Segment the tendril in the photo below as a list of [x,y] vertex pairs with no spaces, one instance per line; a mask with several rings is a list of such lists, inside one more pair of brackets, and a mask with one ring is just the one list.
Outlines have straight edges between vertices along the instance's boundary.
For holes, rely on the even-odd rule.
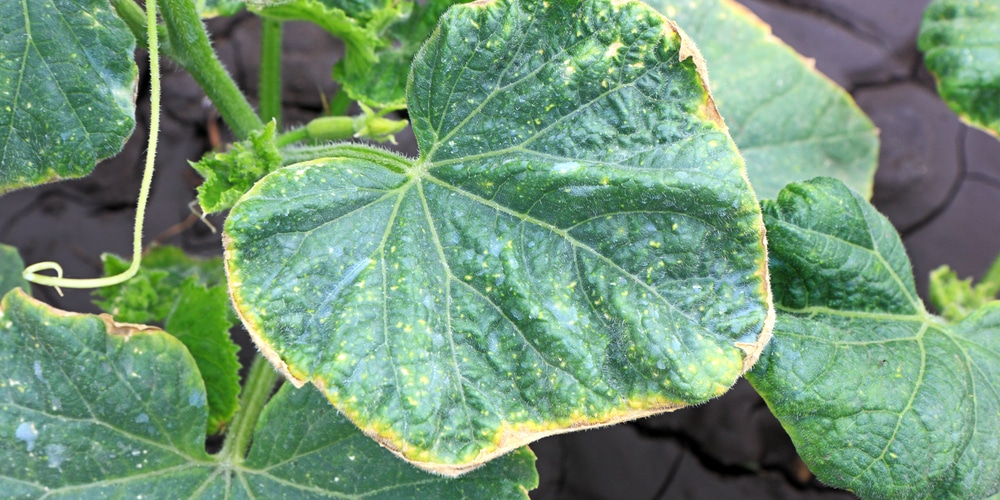
[[[85,279],[63,278],[63,269],[58,263],[49,261],[34,264],[25,268],[22,275],[26,280],[41,285],[53,286],[61,296],[61,288],[89,289],[115,285],[126,281],[136,275],[140,267],[142,252],[142,231],[145,212],[148,201],[154,167],[155,153],[158,140],[160,113],[160,93],[159,48],[157,27],[156,0],[146,0],[146,6],[148,47],[149,51],[151,95],[150,130],[148,140],[147,153],[137,207],[133,236],[133,257],[129,268],[123,272],[113,276]],[[56,276],[38,274],[42,271],[55,271]]]

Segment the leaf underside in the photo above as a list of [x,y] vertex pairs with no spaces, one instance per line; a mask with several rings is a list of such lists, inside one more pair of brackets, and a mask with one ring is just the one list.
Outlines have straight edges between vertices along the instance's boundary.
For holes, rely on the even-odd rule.
[[935,76],[939,93],[953,110],[966,122],[995,136],[1000,135],[1000,0],[967,1],[955,0],[936,0],[928,6],[921,25],[918,46],[924,53],[924,61],[928,68]]
[[248,457],[240,465],[205,453],[206,392],[194,361],[178,340],[155,328],[115,323],[109,319],[54,310],[15,289],[0,302],[0,448],[0,480],[5,498],[360,498],[389,499],[466,498],[527,498],[526,492],[537,485],[533,454],[524,449],[456,481],[434,476],[408,466],[370,440],[311,389],[282,388],[262,412]]
[[374,150],[293,164],[262,179],[230,212],[224,236],[231,292],[236,308],[261,350],[296,384],[312,382],[355,424],[419,467],[456,475],[544,435],[623,420],[705,401],[724,392],[754,359],[769,334],[769,302],[759,207],[745,179],[741,160],[720,122],[696,67],[697,56],[661,16],[639,2],[526,1],[469,4],[453,7],[413,62],[407,104],[422,156],[414,161]]
[[134,128],[134,89],[137,79],[137,69],[132,57],[135,41],[130,31],[116,15],[106,0],[31,0],[9,1],[0,2],[0,193],[59,179],[81,177],[90,173],[98,161],[118,153]]
[[819,175],[836,177],[870,199],[878,157],[878,132],[874,125],[857,106],[848,93],[815,69],[813,64],[771,34],[770,27],[749,10],[732,0],[652,0],[650,4],[678,23],[694,40],[705,57],[710,71],[712,92],[721,113],[746,162],[748,174],[758,198],[774,198],[784,185],[794,181],[803,181]]
[[837,180],[824,178],[787,187],[775,201],[763,204],[778,317],[773,338],[756,367],[747,376],[789,433],[801,456],[822,482],[856,492],[865,498],[983,498],[1000,490],[1000,437],[1000,302],[989,303],[953,326],[926,312],[916,293],[910,265],[899,237],[887,219]]

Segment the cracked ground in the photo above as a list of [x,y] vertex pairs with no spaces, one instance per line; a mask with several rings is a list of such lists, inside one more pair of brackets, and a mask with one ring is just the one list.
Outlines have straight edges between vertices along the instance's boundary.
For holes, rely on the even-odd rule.
[[[745,4],[771,25],[775,34],[816,62],[817,68],[849,91],[881,131],[882,143],[873,201],[902,234],[913,264],[919,292],[926,297],[928,272],[947,263],[962,277],[981,276],[1000,249],[1000,142],[961,123],[937,95],[915,44],[920,17],[928,0],[744,0]],[[696,408],[594,431],[550,437],[531,446],[537,452],[541,485],[531,496],[536,499],[582,499],[853,498],[849,493],[825,488],[809,472],[765,404],[744,381],[723,397]],[[128,255],[148,117],[148,96],[140,90],[138,129],[119,156],[101,164],[89,178],[13,192],[0,198],[0,242],[17,246],[28,263],[52,259],[63,264],[68,276],[91,276],[101,273],[100,253]],[[195,218],[188,207],[200,178],[186,163],[231,138],[191,77],[168,66],[164,76],[164,119],[145,240],[178,245],[195,254],[220,254],[219,236]],[[299,23],[286,30],[284,66],[286,127],[315,117],[336,89],[329,79],[330,66],[343,54],[340,46],[315,27]],[[246,15],[209,23],[220,57],[248,95],[256,95],[259,23]],[[87,292],[68,290],[63,298],[48,288],[35,287],[35,294],[59,308],[95,313]],[[240,332],[245,364],[254,353],[245,334]],[[398,137],[401,147],[414,149],[413,138],[404,134]],[[222,219],[209,218],[218,227]]]

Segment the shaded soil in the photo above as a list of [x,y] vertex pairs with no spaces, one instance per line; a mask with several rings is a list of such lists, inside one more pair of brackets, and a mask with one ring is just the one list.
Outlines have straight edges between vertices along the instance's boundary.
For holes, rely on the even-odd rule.
[[[849,0],[746,0],[746,4],[772,25],[775,33],[817,63],[817,67],[849,90],[882,131],[882,149],[873,200],[902,233],[913,263],[919,291],[926,295],[927,274],[946,262],[962,276],[980,276],[1000,250],[1000,246],[1000,142],[961,124],[937,97],[914,43],[925,0],[884,0],[872,3]],[[542,486],[531,495],[536,499],[785,498],[852,498],[851,494],[822,488],[797,456],[787,436],[749,385],[741,381],[732,392],[703,406],[600,430],[553,437],[535,443]],[[18,191],[0,198],[0,242],[17,246],[28,263],[52,259],[62,263],[68,276],[85,277],[100,274],[102,251],[128,255],[146,131],[142,122],[122,154],[101,164],[89,178]],[[195,254],[217,255],[221,248],[218,236],[192,216],[188,207],[200,178],[186,165],[220,142],[231,139],[190,76],[170,69],[164,76],[165,112],[156,174],[146,227],[146,240],[178,245]],[[287,29],[285,67],[285,125],[302,123],[322,112],[324,100],[335,92],[328,73],[343,49],[318,29],[298,22]],[[256,93],[259,24],[252,16],[241,16],[210,23],[216,46],[224,62],[250,96]],[[86,292],[68,290],[63,298],[47,288],[35,288],[35,294],[55,306],[74,311],[95,311]],[[415,151],[412,134],[398,137],[403,150]],[[139,92],[141,122],[148,113],[148,97]],[[248,346],[240,353],[247,362],[254,352]],[[218,227],[222,219],[210,219]]]

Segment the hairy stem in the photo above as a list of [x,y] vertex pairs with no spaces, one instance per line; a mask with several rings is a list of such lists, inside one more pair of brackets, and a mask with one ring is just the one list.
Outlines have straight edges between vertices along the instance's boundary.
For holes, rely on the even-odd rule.
[[240,140],[248,139],[250,132],[262,129],[264,125],[229,74],[222,65],[212,47],[202,22],[191,0],[162,0],[162,13],[173,52],[173,59],[192,75],[215,105],[222,117]]
[[281,124],[281,109],[282,71],[281,62],[283,21],[263,17],[261,36],[261,54],[259,80],[259,110],[261,119],[265,122],[274,119],[279,129]]
[[278,375],[264,357],[258,354],[252,363],[241,393],[239,410],[231,422],[223,447],[220,453],[223,459],[235,464],[241,463],[246,457],[258,420],[275,384],[278,380]]
[[[132,0],[111,0],[111,4],[118,16],[122,19],[133,34],[139,47],[145,49],[149,48],[146,35],[147,29],[146,15],[142,8]],[[173,58],[173,54],[169,39],[163,26],[158,26],[159,50],[160,54],[168,57]]]

